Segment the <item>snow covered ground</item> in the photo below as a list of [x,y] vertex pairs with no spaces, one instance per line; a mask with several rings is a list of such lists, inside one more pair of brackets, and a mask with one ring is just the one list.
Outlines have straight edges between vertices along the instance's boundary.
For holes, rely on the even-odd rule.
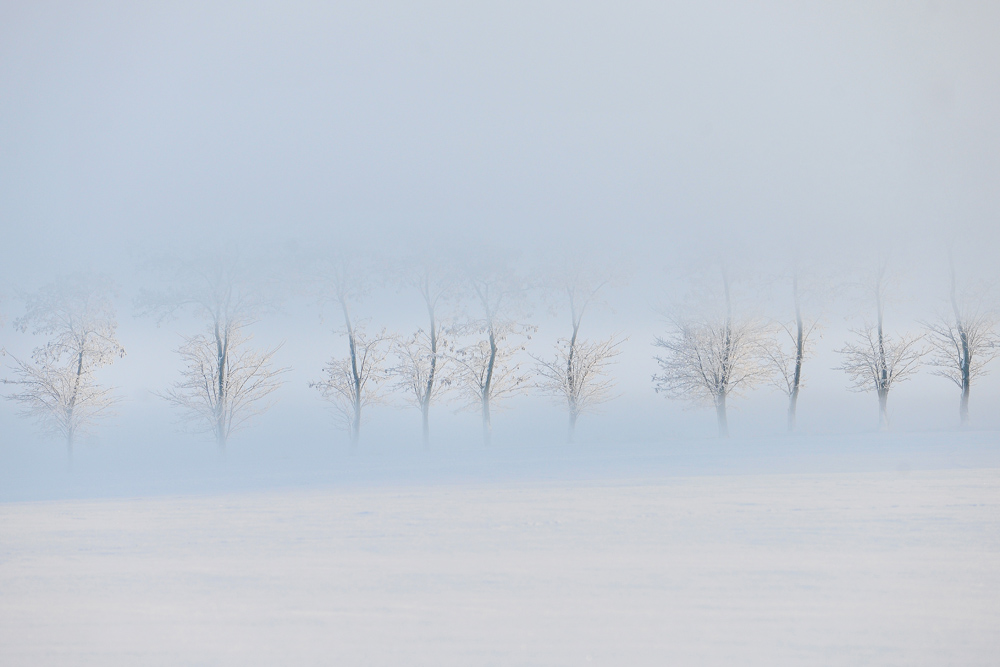
[[910,470],[821,473],[669,475],[640,473],[494,480],[400,481],[132,498],[66,499],[0,503],[0,663],[7,665],[559,665],[989,665],[1000,655],[1000,472],[997,468]]

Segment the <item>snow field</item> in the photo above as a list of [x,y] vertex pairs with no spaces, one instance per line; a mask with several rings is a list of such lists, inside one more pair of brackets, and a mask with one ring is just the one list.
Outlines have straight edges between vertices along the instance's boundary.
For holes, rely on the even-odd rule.
[[0,663],[7,665],[625,665],[989,665],[1000,652],[1000,470],[721,476],[621,481],[545,481],[499,484],[377,485],[219,495],[0,504]]

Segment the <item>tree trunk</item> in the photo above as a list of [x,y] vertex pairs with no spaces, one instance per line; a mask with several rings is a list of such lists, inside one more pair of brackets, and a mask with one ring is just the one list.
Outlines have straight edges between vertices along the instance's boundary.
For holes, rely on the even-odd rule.
[[732,329],[732,309],[729,278],[724,267],[723,274],[726,308],[725,328],[721,364],[721,376],[716,395],[716,404],[719,432],[719,436],[728,438],[729,434],[726,410],[726,399],[729,389],[731,365]]
[[795,431],[797,404],[801,381],[801,375],[804,352],[804,334],[798,290],[797,274],[793,279],[793,290],[795,303],[796,323],[796,354],[792,388],[789,396],[788,419],[788,433]]
[[429,397],[425,397],[425,398],[421,405],[422,421],[422,432],[423,446],[426,451],[430,448],[429,441]]
[[723,393],[719,393],[716,398],[716,405],[719,435],[720,438],[729,438],[729,433],[726,408],[726,395]]
[[342,296],[340,300],[342,307],[349,343],[352,378],[353,404],[353,413],[350,426],[350,450],[352,454],[356,452],[359,439],[362,408],[361,391],[361,378],[357,360],[357,354],[355,333],[353,329],[346,300]]
[[490,403],[492,391],[492,377],[494,369],[497,352],[497,345],[492,323],[490,321],[489,328],[489,335],[490,353],[485,382],[483,386],[482,401],[483,431],[485,446],[491,446],[492,432],[490,410]]
[[571,301],[571,316],[573,320],[573,328],[567,358],[566,376],[569,408],[569,426],[567,442],[574,443],[576,421],[578,412],[577,408],[580,390],[577,380],[574,367],[575,351],[579,327],[579,321],[576,314],[575,304]]
[[961,345],[959,364],[961,375],[960,421],[963,428],[967,426],[969,421],[968,406],[971,383],[971,352],[969,344],[968,334],[957,299],[956,280],[953,260],[952,259],[950,294],[953,311]]
[[879,400],[879,431],[888,430],[887,399],[890,387],[888,372],[888,363],[885,350],[883,326],[882,277],[880,273],[876,289],[877,321],[877,370],[876,387]]
[[794,386],[789,398],[789,404],[787,412],[787,427],[788,433],[794,433],[796,425],[796,412],[797,408],[798,388]]
[[963,428],[967,427],[969,422],[969,404],[970,386],[967,374],[963,375],[963,383],[960,401],[960,420]]
[[421,401],[423,446],[425,450],[429,450],[429,409],[433,394],[437,361],[437,349],[438,345],[435,312],[430,292],[429,278],[425,275],[424,292],[425,303],[427,307],[430,325],[430,346],[431,354],[430,365],[427,382],[425,387],[423,400]]
[[71,427],[67,432],[67,445],[68,467],[72,471],[73,457],[73,452],[74,438],[75,434],[73,429]]
[[217,358],[218,380],[216,403],[216,434],[217,444],[221,451],[225,452],[228,434],[225,421],[228,387],[227,383],[228,361],[228,326],[224,335],[220,329],[220,316],[217,312],[215,319],[214,331],[217,347]]
[[81,343],[78,353],[77,366],[74,382],[73,392],[68,403],[67,416],[67,448],[70,465],[72,465],[72,458],[74,439],[76,427],[74,423],[74,413],[82,375],[82,369],[86,340],[86,336]]
[[351,421],[350,447],[351,453],[356,453],[360,435],[361,409],[360,401],[355,400],[353,415]]
[[492,431],[489,400],[484,396],[482,403],[483,436],[484,446],[490,446],[492,441]]
[[889,419],[887,411],[887,404],[888,390],[878,390],[879,408],[879,431],[887,431],[889,427]]

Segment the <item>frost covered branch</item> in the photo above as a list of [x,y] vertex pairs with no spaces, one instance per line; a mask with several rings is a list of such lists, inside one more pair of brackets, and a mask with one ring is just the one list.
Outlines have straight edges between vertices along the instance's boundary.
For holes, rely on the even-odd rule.
[[75,438],[98,418],[107,414],[115,401],[111,388],[102,388],[96,382],[95,371],[112,363],[126,353],[116,336],[117,324],[113,302],[113,287],[108,279],[88,274],[73,274],[43,288],[25,299],[26,313],[14,322],[15,328],[38,335],[47,334],[51,337],[46,344],[33,350],[31,362],[13,357],[15,365],[15,379],[4,379],[5,383],[19,388],[7,397],[21,405],[23,414],[37,420],[45,430],[56,433],[65,438],[71,456]]
[[556,355],[547,359],[534,357],[536,361],[537,387],[544,394],[556,397],[564,401],[568,409],[569,419],[568,441],[573,442],[577,418],[581,414],[593,411],[601,404],[611,399],[615,381],[607,376],[609,368],[620,353],[621,340],[613,336],[606,339],[595,341],[580,340],[574,337],[569,339],[561,339],[556,343]]
[[968,424],[971,386],[976,379],[986,373],[985,366],[1000,354],[1000,339],[996,334],[996,322],[992,313],[977,311],[963,306],[958,300],[954,263],[952,263],[950,292],[952,311],[951,317],[941,316],[936,321],[926,324],[928,340],[933,352],[930,363],[935,369],[932,374],[951,379],[960,389],[960,420],[963,425]]
[[329,401],[339,423],[350,433],[352,449],[357,445],[364,407],[382,402],[382,388],[392,377],[385,364],[395,337],[383,330],[371,337],[367,335],[363,325],[357,325],[344,332],[349,338],[350,354],[345,357],[332,357],[323,370],[326,379],[309,383],[311,387],[317,389],[325,400]]
[[182,380],[161,395],[172,404],[182,409],[196,430],[213,434],[220,447],[224,448],[231,435],[245,425],[250,419],[263,413],[274,404],[269,398],[283,383],[281,376],[290,369],[273,367],[273,358],[280,346],[267,350],[260,350],[249,347],[252,336],[245,334],[241,325],[232,322],[220,331],[214,327],[207,333],[188,338],[177,351],[183,361]]

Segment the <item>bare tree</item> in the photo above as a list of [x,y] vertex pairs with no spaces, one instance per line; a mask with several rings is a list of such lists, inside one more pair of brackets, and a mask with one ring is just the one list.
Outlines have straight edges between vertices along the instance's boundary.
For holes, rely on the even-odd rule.
[[607,377],[608,368],[619,354],[622,341],[612,337],[596,341],[561,339],[557,342],[555,358],[545,360],[536,358],[536,372],[540,379],[537,386],[543,393],[565,399],[568,410],[568,425],[567,442],[574,443],[576,423],[579,415],[593,410],[613,397],[614,380]]
[[157,316],[159,324],[185,310],[206,322],[206,332],[186,339],[177,351],[183,361],[182,380],[161,395],[188,415],[192,428],[213,434],[220,449],[224,451],[231,435],[273,405],[267,398],[283,384],[281,377],[289,368],[274,368],[273,359],[280,346],[265,350],[249,348],[252,337],[245,331],[269,305],[258,283],[259,270],[252,271],[235,258],[219,255],[190,261],[168,260],[157,267],[170,282],[160,290],[143,289],[136,301],[137,314]]
[[352,452],[356,449],[359,438],[364,408],[382,401],[381,388],[392,377],[385,363],[395,338],[383,330],[373,336],[368,336],[363,325],[350,325],[345,334],[349,340],[350,354],[346,357],[332,357],[323,370],[326,376],[324,380],[311,382],[310,386],[319,390],[324,399],[330,402],[339,421],[350,433]]
[[213,326],[208,333],[186,338],[185,342],[177,351],[183,361],[182,380],[161,395],[188,414],[196,428],[212,433],[220,447],[224,449],[231,435],[253,418],[267,411],[274,403],[266,399],[283,384],[280,376],[290,369],[273,367],[273,358],[280,346],[267,350],[248,348],[252,336],[245,333],[243,324],[228,321],[220,329]]
[[26,313],[13,323],[16,328],[36,335],[47,334],[51,337],[46,345],[33,349],[31,362],[14,357],[16,378],[3,381],[19,388],[7,397],[22,406],[22,414],[35,418],[45,429],[65,437],[68,452],[71,457],[75,438],[99,417],[107,415],[115,400],[110,387],[100,387],[94,372],[126,354],[116,336],[117,326],[111,282],[106,278],[85,274],[76,274],[64,278],[26,297]]
[[457,387],[467,402],[467,406],[481,411],[484,444],[488,446],[492,440],[491,413],[498,401],[527,390],[530,377],[515,360],[517,353],[524,350],[524,346],[515,344],[512,339],[524,336],[529,338],[535,327],[517,322],[510,314],[512,303],[519,291],[509,277],[497,271],[484,271],[473,275],[469,282],[482,317],[471,321],[463,327],[463,332],[478,337],[475,342],[457,349],[453,357],[455,368],[454,378]]
[[333,303],[341,312],[344,325],[341,331],[348,340],[348,357],[341,359],[334,356],[324,369],[328,379],[311,383],[312,387],[319,389],[324,397],[333,403],[337,414],[341,416],[350,434],[351,450],[355,450],[359,441],[363,407],[380,401],[379,390],[390,377],[384,363],[391,349],[393,338],[384,330],[370,338],[365,334],[364,327],[356,324],[352,316],[352,306],[368,292],[369,288],[363,272],[352,258],[343,255],[321,264],[318,270],[319,288],[322,300]]
[[409,339],[395,340],[397,363],[391,370],[398,380],[396,385],[413,405],[420,410],[422,418],[422,436],[425,449],[429,447],[429,413],[431,405],[448,389],[452,381],[447,369],[449,352],[453,352],[446,336],[446,329],[438,312],[441,302],[451,290],[450,282],[442,277],[432,278],[430,269],[425,267],[411,283],[420,291],[428,317],[428,329],[419,328]]
[[727,401],[730,396],[753,387],[770,378],[771,372],[767,358],[767,327],[753,319],[736,320],[733,315],[728,274],[723,272],[725,303],[725,316],[720,319],[706,319],[674,320],[674,332],[670,337],[657,337],[653,345],[667,350],[664,355],[655,357],[661,368],[661,374],[652,376],[657,390],[672,398],[713,403],[716,409],[720,437],[728,437]]
[[797,411],[797,402],[800,390],[804,385],[802,377],[803,362],[811,355],[810,337],[816,330],[819,321],[803,319],[798,271],[792,277],[793,298],[795,318],[793,323],[778,323],[779,337],[783,338],[782,333],[787,336],[786,340],[776,340],[773,345],[767,346],[766,353],[774,372],[773,377],[773,384],[788,396],[787,424],[789,433],[795,430]]
[[622,341],[613,336],[603,340],[591,341],[580,339],[579,331],[585,312],[605,283],[590,284],[579,278],[566,280],[564,288],[570,311],[572,328],[570,337],[557,340],[555,358],[542,359],[533,356],[536,362],[537,386],[543,393],[565,400],[568,410],[568,426],[567,441],[573,443],[577,419],[581,413],[592,411],[599,405],[612,397],[613,380],[607,377],[608,368],[619,354]]
[[424,448],[429,448],[429,408],[450,387],[451,379],[447,372],[449,354],[454,353],[440,328],[430,334],[419,328],[409,339],[395,339],[396,364],[390,370],[390,374],[396,378],[395,388],[402,391],[408,402],[420,410],[422,418],[422,432]]
[[961,305],[957,295],[955,269],[952,261],[951,270],[950,299],[952,310],[952,318],[942,316],[937,321],[927,324],[929,342],[933,350],[930,364],[936,368],[932,373],[951,380],[960,388],[960,419],[963,426],[967,425],[969,420],[969,400],[971,385],[979,377],[985,374],[985,366],[1000,353],[1000,349],[995,331],[995,321],[991,314],[977,311]]
[[851,377],[853,391],[876,391],[879,403],[879,427],[881,431],[888,428],[887,398],[892,387],[910,377],[919,369],[921,359],[927,351],[920,346],[922,335],[891,337],[884,332],[884,310],[887,286],[886,265],[882,263],[874,276],[870,289],[876,305],[876,324],[866,323],[862,328],[851,330],[858,339],[858,343],[850,343],[837,352],[844,355],[846,361],[839,367]]

